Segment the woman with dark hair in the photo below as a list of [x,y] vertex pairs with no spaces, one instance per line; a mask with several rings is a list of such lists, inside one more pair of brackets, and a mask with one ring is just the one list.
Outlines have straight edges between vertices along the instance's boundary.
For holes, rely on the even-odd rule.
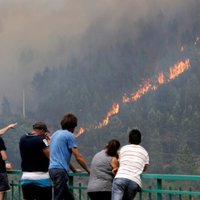
[[118,151],[120,147],[120,143],[118,140],[114,139],[110,140],[103,150],[102,150],[95,155],[92,160],[91,164],[91,168],[87,190],[89,196],[91,200],[111,200],[111,198],[112,182],[114,177],[114,173],[112,172],[116,171],[116,170],[118,166],[116,166],[116,161],[118,157]]

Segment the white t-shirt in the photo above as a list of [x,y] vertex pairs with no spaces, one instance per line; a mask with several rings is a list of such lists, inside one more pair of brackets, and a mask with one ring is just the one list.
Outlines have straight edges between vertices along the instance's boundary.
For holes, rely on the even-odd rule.
[[143,147],[139,145],[129,144],[130,145],[126,145],[121,148],[119,154],[119,161],[120,165],[117,173],[115,177],[116,178],[126,178],[135,182],[141,187],[142,186],[141,181],[140,174],[142,173],[144,168],[146,164],[149,164],[149,156],[147,152]]

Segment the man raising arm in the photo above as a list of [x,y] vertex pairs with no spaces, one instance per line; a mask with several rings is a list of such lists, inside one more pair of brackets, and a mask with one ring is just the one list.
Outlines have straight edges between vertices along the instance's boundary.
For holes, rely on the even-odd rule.
[[1,129],[0,130],[0,135],[6,134],[5,133],[9,130],[15,128],[17,125],[17,123],[14,123],[10,124],[5,127]]
[[[0,200],[3,200],[4,198],[4,193],[8,190],[10,189],[9,182],[8,183],[8,178],[7,174],[6,169],[12,169],[12,165],[9,163],[6,164],[5,161],[7,160],[6,147],[3,138],[0,137]],[[10,124],[4,128],[0,129],[0,135],[2,135],[6,133],[7,131],[16,127],[17,123],[13,124]]]

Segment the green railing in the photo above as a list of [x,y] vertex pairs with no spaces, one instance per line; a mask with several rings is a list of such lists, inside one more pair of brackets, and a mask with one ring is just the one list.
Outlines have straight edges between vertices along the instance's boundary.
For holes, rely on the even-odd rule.
[[172,200],[200,200],[200,176],[198,175],[181,175],[161,174],[142,174],[142,178],[144,186],[141,193],[139,195],[139,199],[142,200]]
[[[200,175],[182,175],[160,174],[142,174],[143,189],[137,196],[135,199],[140,200],[180,200],[200,200]],[[88,200],[87,191],[86,193],[88,178],[88,173],[71,173],[69,182],[70,188],[73,192],[76,200]],[[19,170],[11,170],[13,171],[8,171],[10,184],[11,186],[11,191],[7,192],[5,200],[22,200],[22,195],[20,183],[21,171]]]

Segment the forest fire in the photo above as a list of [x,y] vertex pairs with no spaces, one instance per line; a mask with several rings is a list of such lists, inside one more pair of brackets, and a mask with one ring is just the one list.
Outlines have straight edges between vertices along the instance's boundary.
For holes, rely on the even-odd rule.
[[[142,96],[151,90],[157,90],[159,85],[161,85],[171,81],[172,80],[173,80],[179,76],[184,72],[190,68],[190,61],[191,60],[187,59],[184,61],[178,61],[174,66],[170,67],[169,72],[165,77],[164,73],[159,73],[155,80],[152,81],[150,80],[145,81],[143,85],[141,85],[139,89],[135,92],[130,95],[130,97],[126,96],[128,95],[126,93],[122,98],[122,103],[128,103],[139,100]],[[104,127],[108,125],[111,117],[119,112],[120,106],[119,108],[119,103],[113,103],[111,110],[107,113],[106,117],[96,126],[94,126],[94,129],[98,129]],[[86,130],[90,132],[91,128],[80,128],[76,135],[75,136],[77,137],[84,133]]]
[[125,103],[128,103],[133,101],[137,101],[139,99],[150,90],[157,90],[159,84],[160,85],[161,85],[174,79],[180,75],[185,71],[189,69],[190,65],[190,60],[188,59],[186,59],[184,63],[184,61],[180,61],[176,63],[173,67],[170,67],[169,72],[170,73],[166,76],[165,77],[164,73],[159,73],[158,78],[157,76],[156,80],[154,84],[153,80],[151,84],[150,80],[146,81],[136,92],[130,95],[130,97],[127,96],[127,94],[123,96],[122,100],[124,104]]
[[98,124],[99,125],[95,127],[95,129],[104,127],[104,126],[108,125],[111,115],[112,116],[118,113],[119,111],[119,104],[117,103],[113,103],[112,108],[107,114],[104,120]]

